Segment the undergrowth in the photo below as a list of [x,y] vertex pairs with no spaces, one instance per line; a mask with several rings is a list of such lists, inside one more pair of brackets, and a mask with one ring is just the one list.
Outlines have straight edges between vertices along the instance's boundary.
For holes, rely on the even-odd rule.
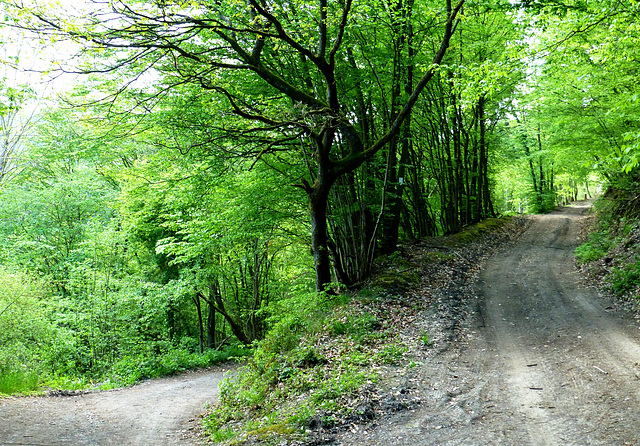
[[82,375],[58,374],[51,374],[43,373],[34,364],[32,369],[12,367],[6,361],[4,366],[0,366],[0,394],[29,394],[41,392],[42,389],[68,390],[81,390],[89,388],[109,389],[132,385],[141,380],[149,378],[156,378],[176,374],[184,371],[208,367],[226,361],[252,355],[253,349],[236,345],[232,345],[220,350],[207,350],[202,354],[183,349],[171,349],[160,355],[154,356],[150,355],[126,356],[111,367],[104,374],[93,378]]
[[629,176],[616,182],[596,203],[597,220],[586,240],[583,244],[576,248],[575,255],[578,263],[584,266],[589,273],[617,295],[632,298],[640,298],[640,179],[636,176]]
[[583,264],[596,261],[602,259],[615,245],[615,237],[605,229],[600,229],[589,234],[587,241],[575,249],[575,255],[578,262]]
[[0,369],[0,394],[28,393],[37,390],[39,387],[39,378],[37,373],[32,372],[25,370],[6,370]]
[[350,298],[346,296],[336,297],[323,294],[309,293],[292,297],[278,304],[288,307],[287,315],[276,323],[265,339],[258,344],[254,355],[245,366],[240,368],[234,378],[225,380],[221,386],[220,403],[206,419],[204,425],[213,441],[239,445],[249,438],[256,438],[268,444],[284,436],[290,439],[303,437],[307,428],[315,422],[326,427],[341,422],[355,409],[348,402],[365,384],[374,382],[378,376],[376,369],[380,364],[392,364],[401,359],[406,349],[396,338],[387,324],[357,305],[345,305]]
[[201,354],[185,349],[171,349],[160,355],[155,356],[149,355],[127,356],[118,361],[110,370],[101,384],[99,388],[106,388],[119,387],[123,385],[130,385],[143,379],[154,378],[170,375],[193,369],[204,368],[235,358],[245,357],[252,354],[252,349],[238,345],[232,345],[220,350],[208,349]]

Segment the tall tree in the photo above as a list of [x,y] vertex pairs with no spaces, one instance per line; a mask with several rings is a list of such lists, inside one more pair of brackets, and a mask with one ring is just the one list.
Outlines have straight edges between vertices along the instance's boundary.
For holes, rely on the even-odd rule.
[[25,106],[34,92],[27,86],[21,86],[13,87],[3,82],[0,86],[0,185],[17,176],[24,167],[24,163],[21,157],[24,147],[24,140],[31,126],[34,115],[33,111],[26,111]]
[[[432,4],[432,14],[441,17],[439,39],[433,54],[417,54],[420,64],[415,85],[397,107],[397,114],[385,133],[370,142],[364,138],[361,127],[342,102],[346,93],[344,74],[352,72],[345,48],[356,32],[375,33],[378,3],[349,0],[330,2],[323,0],[289,2],[249,0],[245,2],[226,1],[191,3],[177,2],[154,2],[130,0],[110,3],[108,9],[98,1],[80,16],[66,13],[52,14],[49,5],[40,4],[28,8],[16,3],[15,17],[32,19],[17,25],[45,34],[72,39],[83,46],[83,52],[100,56],[79,69],[83,72],[102,72],[106,76],[130,74],[110,98],[118,97],[125,88],[142,87],[149,93],[138,105],[148,106],[180,85],[191,84],[215,93],[220,107],[227,120],[213,131],[216,139],[234,135],[233,145],[225,147],[257,158],[280,151],[297,151],[303,146],[306,160],[314,166],[313,175],[300,180],[299,186],[307,194],[311,226],[311,244],[315,264],[317,289],[322,291],[331,280],[330,245],[327,221],[327,204],[330,192],[337,179],[355,170],[393,140],[397,136],[421,93],[434,75],[436,67],[442,62],[456,27],[458,14],[466,0],[454,4],[446,0],[443,8]],[[152,81],[158,84],[157,91],[150,91],[149,85]]]

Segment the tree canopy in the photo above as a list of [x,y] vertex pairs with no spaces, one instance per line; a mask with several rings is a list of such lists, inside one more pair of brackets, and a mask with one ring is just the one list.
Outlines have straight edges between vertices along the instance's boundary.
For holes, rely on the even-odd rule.
[[[302,307],[300,296],[362,287],[376,268],[403,244],[426,237],[457,232],[488,217],[517,212],[543,212],[614,182],[636,178],[640,161],[637,54],[639,5],[631,1],[532,1],[303,0],[89,1],[63,5],[58,2],[3,0],[4,27],[30,36],[30,43],[72,54],[48,54],[46,63],[28,65],[40,74],[70,80],[64,94],[31,108],[40,88],[4,80],[0,90],[0,259],[0,282],[16,296],[0,303],[13,311],[17,301],[34,316],[33,330],[65,347],[48,354],[42,366],[82,376],[138,375],[182,366],[227,344],[253,344],[284,319],[287,305]],[[28,349],[34,339],[11,338],[12,350]],[[12,373],[35,360],[23,354]],[[150,364],[144,373],[132,372],[136,362]],[[33,299],[23,297],[30,287],[40,289]],[[21,65],[14,57],[4,61],[6,66]],[[40,327],[43,320],[51,320],[50,330]]]

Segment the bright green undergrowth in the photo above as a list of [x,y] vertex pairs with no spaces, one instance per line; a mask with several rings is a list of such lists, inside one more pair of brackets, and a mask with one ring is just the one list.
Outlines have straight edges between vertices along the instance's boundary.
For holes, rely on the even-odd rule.
[[171,349],[159,356],[147,356],[143,354],[135,356],[126,356],[117,362],[102,375],[91,377],[76,375],[59,374],[44,367],[33,363],[26,366],[7,361],[4,366],[0,367],[0,394],[34,393],[44,388],[75,390],[90,388],[108,389],[131,385],[143,379],[160,377],[174,374],[189,370],[204,368],[223,362],[242,358],[252,354],[252,349],[240,346],[230,346],[220,350],[206,350],[202,354],[182,349]]
[[0,394],[11,394],[19,392],[28,392],[37,390],[39,387],[39,376],[35,373],[24,370],[16,370],[14,371],[0,371]]
[[151,356],[141,355],[124,357],[113,366],[102,385],[103,387],[129,385],[146,378],[155,378],[194,369],[203,368],[232,359],[244,357],[251,355],[253,350],[242,346],[234,345],[221,350],[215,350],[211,349],[205,350],[202,354],[184,349],[170,349],[160,356]]
[[[251,349],[234,345],[218,350],[206,350],[201,355],[197,350],[197,342],[187,339],[177,344],[162,340],[114,346],[112,355],[103,359],[83,345],[81,335],[60,322],[60,316],[56,312],[57,307],[47,303],[48,287],[41,281],[24,273],[0,269],[0,394],[31,393],[44,388],[75,390],[90,387],[112,388],[132,384],[142,379],[168,375],[191,369],[202,368],[236,357],[246,356],[252,353]],[[119,357],[114,355],[120,349]]]
[[589,263],[603,258],[615,244],[615,238],[606,230],[599,230],[590,234],[587,241],[575,249],[575,256],[579,263]]
[[221,387],[220,403],[206,419],[204,423],[212,441],[230,444],[242,444],[247,438],[256,438],[268,444],[275,444],[284,436],[291,438],[303,437],[310,420],[317,420],[326,426],[337,422],[353,411],[348,402],[365,384],[374,382],[378,377],[376,370],[382,365],[394,364],[401,359],[407,350],[396,338],[385,322],[358,301],[346,305],[344,296],[339,298],[322,294],[305,293],[278,303],[288,308],[287,315],[277,322],[264,340],[258,343],[255,353],[245,366],[240,368],[235,376],[224,381]]

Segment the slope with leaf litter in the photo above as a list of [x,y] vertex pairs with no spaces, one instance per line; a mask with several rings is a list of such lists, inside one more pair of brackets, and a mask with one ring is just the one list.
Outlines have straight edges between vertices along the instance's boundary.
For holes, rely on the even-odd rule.
[[291,314],[278,324],[261,344],[254,357],[240,370],[235,378],[222,384],[221,402],[204,421],[212,441],[224,444],[331,444],[336,434],[347,429],[371,425],[390,414],[411,410],[423,404],[416,390],[415,372],[419,364],[429,361],[439,352],[446,350],[456,339],[466,314],[475,309],[475,301],[470,287],[484,260],[496,249],[521,234],[528,224],[525,218],[488,219],[453,236],[429,238],[401,246],[397,253],[380,259],[376,273],[368,285],[355,294],[336,297],[312,294],[300,295],[284,303]]

